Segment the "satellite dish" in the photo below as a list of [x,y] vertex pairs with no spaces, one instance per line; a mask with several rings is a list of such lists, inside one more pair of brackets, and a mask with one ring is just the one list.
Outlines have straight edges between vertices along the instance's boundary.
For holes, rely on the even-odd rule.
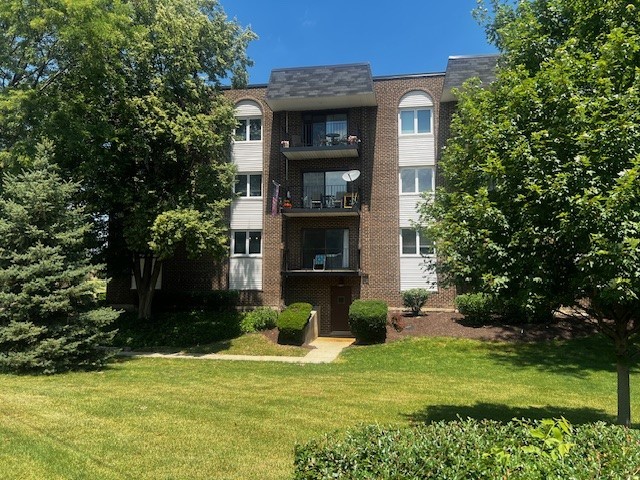
[[360,175],[360,171],[358,170],[351,170],[346,172],[342,175],[342,179],[348,182],[352,182],[356,180]]

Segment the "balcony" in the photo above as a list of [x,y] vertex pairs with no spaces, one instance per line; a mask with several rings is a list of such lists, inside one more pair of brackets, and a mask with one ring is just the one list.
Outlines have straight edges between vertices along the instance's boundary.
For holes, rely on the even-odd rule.
[[291,207],[283,207],[280,212],[286,217],[332,216],[348,217],[360,215],[360,197],[359,190],[349,189],[346,183],[341,185],[309,186],[304,187],[301,197],[297,198],[292,198],[290,202]]
[[302,141],[298,135],[291,135],[291,140],[281,141],[281,152],[288,160],[310,160],[323,159],[346,158],[358,158],[360,154],[360,139],[354,135],[346,135],[338,133],[321,133],[313,136],[311,132],[305,132]]
[[[356,251],[351,251],[347,248],[326,246],[327,247],[311,246],[310,243],[304,246],[299,255],[286,250],[283,259],[283,274],[288,277],[303,276],[355,276],[360,275],[359,266],[359,258]],[[333,230],[333,232],[341,232],[338,230]]]

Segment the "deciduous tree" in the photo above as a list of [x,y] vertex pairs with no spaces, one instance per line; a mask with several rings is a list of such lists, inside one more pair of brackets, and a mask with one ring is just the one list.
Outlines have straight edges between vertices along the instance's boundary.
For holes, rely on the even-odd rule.
[[[149,317],[155,282],[164,260],[172,255],[179,244],[186,246],[188,255],[224,254],[226,243],[222,213],[231,200],[233,169],[229,162],[228,146],[235,123],[232,106],[221,93],[221,81],[230,75],[233,85],[246,82],[246,46],[255,35],[227,18],[216,0],[89,0],[81,2],[42,0],[33,3],[10,0],[0,8],[0,23],[7,28],[0,45],[0,69],[3,83],[0,92],[0,107],[10,121],[10,128],[0,135],[4,163],[15,165],[40,137],[54,140],[54,160],[83,185],[83,194],[97,218],[109,218],[110,247],[108,261],[113,275],[127,275],[133,270],[136,279],[140,316]],[[118,259],[127,258],[118,269]]]
[[437,192],[434,204],[423,203],[423,221],[436,242],[441,261],[440,270],[452,283],[465,284],[503,300],[514,299],[534,316],[565,305],[579,307],[614,342],[618,373],[618,423],[630,425],[629,366],[636,354],[635,343],[640,323],[640,3],[630,0],[526,0],[515,5],[495,0],[491,11],[481,11],[489,37],[502,52],[496,80],[489,88],[471,82],[459,94],[458,110],[452,125],[453,135],[448,143],[440,167],[446,186]]

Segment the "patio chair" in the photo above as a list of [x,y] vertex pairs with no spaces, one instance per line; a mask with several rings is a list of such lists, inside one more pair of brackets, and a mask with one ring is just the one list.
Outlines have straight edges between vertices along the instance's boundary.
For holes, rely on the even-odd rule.
[[320,193],[315,193],[311,194],[311,208],[322,208],[323,204],[322,205],[323,195]]
[[324,271],[326,266],[326,255],[323,254],[319,254],[314,256],[313,266],[313,270],[316,271]]
[[357,202],[358,198],[358,194],[356,193],[347,193],[344,195],[343,206],[345,208],[353,208],[353,207]]

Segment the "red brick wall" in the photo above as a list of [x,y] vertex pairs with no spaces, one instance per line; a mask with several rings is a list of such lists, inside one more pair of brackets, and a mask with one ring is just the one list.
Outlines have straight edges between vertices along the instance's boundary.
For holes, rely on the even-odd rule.
[[[280,141],[302,134],[302,115],[298,112],[271,112],[265,101],[266,87],[224,91],[234,104],[242,100],[254,100],[263,109],[263,183],[264,189],[263,256],[263,291],[240,292],[243,305],[263,305],[280,306],[297,301],[307,301],[319,308],[322,334],[329,332],[330,286],[342,284],[352,286],[353,299],[383,299],[392,307],[401,307],[399,254],[398,145],[398,106],[403,95],[413,90],[424,90],[434,100],[434,131],[438,160],[448,134],[454,103],[440,104],[444,74],[401,78],[375,79],[374,85],[378,106],[348,109],[349,133],[358,135],[361,140],[359,159],[334,159],[318,161],[286,160],[280,151]],[[284,219],[282,215],[271,216],[271,200],[274,180],[281,184],[281,196],[288,189],[292,195],[295,207],[301,205],[302,172],[317,170],[346,170],[357,169],[362,172],[357,184],[360,195],[360,217],[290,218]],[[292,266],[300,265],[302,230],[306,228],[348,228],[350,232],[350,258],[358,258],[362,275],[357,277],[282,277],[285,251]],[[193,261],[180,258],[166,264],[162,288],[186,289],[228,288],[228,261],[220,264],[204,259]],[[427,308],[452,307],[456,291],[442,288],[428,301]],[[112,299],[130,299],[129,278],[112,281]]]
[[[422,77],[386,79],[374,81],[374,86],[378,103],[375,125],[371,126],[374,139],[366,166],[366,175],[370,183],[370,203],[363,209],[361,235],[363,247],[362,266],[363,273],[362,298],[378,298],[387,301],[390,306],[402,306],[400,287],[399,246],[398,155],[398,108],[401,98],[407,93],[414,90],[422,90],[430,95],[434,103],[434,119],[440,119],[440,98],[443,86],[444,75],[433,75]],[[427,308],[452,307],[455,293],[448,289],[439,289],[428,301]],[[434,136],[439,139],[441,125],[436,121],[434,125]]]

